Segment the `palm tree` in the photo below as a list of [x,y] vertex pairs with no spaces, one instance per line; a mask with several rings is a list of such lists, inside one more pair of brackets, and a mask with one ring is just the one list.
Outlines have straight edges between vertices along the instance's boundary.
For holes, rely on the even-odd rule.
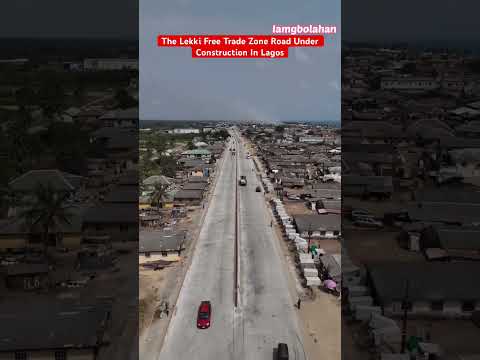
[[25,110],[27,110],[30,106],[34,104],[36,100],[36,96],[35,92],[32,88],[28,86],[24,86],[15,92],[15,96],[16,102],[20,109]]
[[27,225],[31,234],[38,225],[42,233],[42,241],[44,248],[44,253],[47,254],[49,243],[49,239],[50,231],[56,229],[63,224],[71,224],[71,218],[72,214],[68,211],[73,207],[66,203],[68,193],[60,193],[54,189],[50,182],[46,185],[42,184],[38,184],[29,200],[24,200],[22,204],[23,210],[20,211],[19,216]]
[[154,186],[154,191],[152,197],[152,203],[159,207],[160,204],[166,192],[167,187],[168,186],[160,183],[156,183]]

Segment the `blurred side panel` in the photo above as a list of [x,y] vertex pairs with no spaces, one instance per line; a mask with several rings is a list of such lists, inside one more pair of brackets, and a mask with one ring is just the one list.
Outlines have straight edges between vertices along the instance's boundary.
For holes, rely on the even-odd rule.
[[473,358],[480,355],[479,335],[480,292],[475,284],[480,274],[479,254],[480,246],[480,166],[480,82],[478,38],[477,3],[466,0],[455,4],[429,1],[415,2],[370,1],[366,3],[346,0],[343,4],[342,95],[342,189],[343,203],[342,232],[344,236],[342,259],[342,353],[344,359]]
[[74,3],[60,1],[38,2],[22,0],[0,5],[0,192],[0,316],[2,323],[0,334],[0,359],[136,359],[138,355],[138,184],[138,4],[134,1],[85,1]]

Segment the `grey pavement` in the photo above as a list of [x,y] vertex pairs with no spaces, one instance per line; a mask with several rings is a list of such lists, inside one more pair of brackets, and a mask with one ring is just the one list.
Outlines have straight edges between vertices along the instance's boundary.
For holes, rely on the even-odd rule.
[[287,265],[281,261],[282,252],[274,231],[270,224],[270,218],[263,192],[255,192],[255,188],[261,185],[260,177],[253,170],[255,166],[252,159],[246,159],[246,151],[240,145],[239,158],[239,175],[247,175],[247,186],[239,188],[240,196],[240,227],[239,236],[240,260],[240,305],[244,330],[244,350],[241,359],[255,360],[272,359],[273,348],[280,342],[288,343],[291,359],[304,360],[305,358],[299,335],[296,310],[290,294],[287,279]]
[[[298,333],[297,317],[287,283],[286,266],[282,261],[278,241],[272,228],[263,193],[255,193],[255,187],[260,184],[251,159],[247,159],[242,145],[237,146],[238,174],[247,176],[248,186],[239,188],[239,307],[234,307],[234,245],[235,223],[235,188],[238,180],[235,174],[236,158],[227,153],[219,174],[219,178],[198,239],[191,264],[182,287],[175,311],[165,338],[162,350],[159,354],[145,354],[141,359],[178,360],[209,360],[213,359],[224,360],[272,360],[273,350],[280,341],[289,344],[291,360],[305,360]],[[196,325],[197,308],[202,300],[210,300],[212,304],[212,326],[205,330],[197,330]]]
[[[235,164],[228,153],[219,174],[216,187],[197,242],[192,261],[183,284],[170,325],[165,338],[162,351],[156,359],[167,360],[190,360],[230,359],[233,353],[233,322],[234,310],[233,301],[234,237],[235,213],[232,207],[234,203],[235,175],[234,168]],[[198,306],[202,300],[209,300],[212,304],[212,324],[210,328],[205,330],[196,329],[196,321]]]

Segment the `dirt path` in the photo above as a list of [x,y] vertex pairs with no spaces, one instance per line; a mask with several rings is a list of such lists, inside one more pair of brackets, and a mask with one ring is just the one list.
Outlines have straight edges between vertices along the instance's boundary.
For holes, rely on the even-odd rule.
[[304,344],[305,350],[309,356],[309,359],[314,359],[321,358],[325,360],[340,360],[341,356],[341,321],[340,302],[334,296],[324,293],[319,290],[315,290],[315,300],[311,301],[303,301],[299,313],[304,332],[306,335],[304,339]]

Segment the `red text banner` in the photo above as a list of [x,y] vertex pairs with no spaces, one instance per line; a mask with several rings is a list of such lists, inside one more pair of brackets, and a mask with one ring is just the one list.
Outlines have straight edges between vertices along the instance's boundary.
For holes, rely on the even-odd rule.
[[160,47],[190,47],[192,50],[192,58],[287,58],[289,48],[294,47],[324,47],[324,39],[323,35],[157,35],[157,45]]

